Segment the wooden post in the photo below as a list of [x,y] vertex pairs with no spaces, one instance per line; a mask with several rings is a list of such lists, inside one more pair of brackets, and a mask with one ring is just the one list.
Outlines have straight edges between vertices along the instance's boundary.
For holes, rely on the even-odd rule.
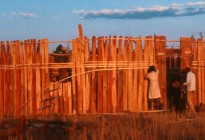
[[[124,70],[123,81],[124,79],[123,84],[123,111],[127,111],[128,109],[128,70]],[[124,61],[127,65],[128,68],[128,62],[127,64],[128,60],[128,50],[129,42],[128,37],[125,37],[124,44]]]
[[[85,101],[86,106],[86,110],[85,110],[86,112],[85,113],[90,111],[90,99],[91,93],[90,95],[91,87],[91,82],[90,84],[91,78],[91,73],[89,72],[90,73],[86,73],[85,76],[85,97],[86,103]],[[87,36],[86,38],[85,36],[84,41],[85,49],[84,47],[85,53],[85,65],[89,60],[90,62],[90,53],[89,44],[89,40]],[[85,71],[87,70],[91,70],[89,69],[85,69]]]
[[37,53],[36,46],[36,41],[37,40],[33,39],[31,41],[32,45],[31,43],[32,58],[32,64],[34,64],[34,68],[32,65],[32,92],[31,97],[33,98],[32,101],[32,110],[34,117],[37,113],[37,104],[36,100],[37,102],[36,97],[37,97],[36,84],[36,57]]
[[[138,94],[137,99],[137,104],[138,108],[136,108],[140,111],[142,111],[143,107],[142,104],[143,106],[143,87],[144,79],[143,70],[144,72],[143,68],[140,68],[138,71],[138,89],[136,90],[138,90],[137,94],[138,92],[137,96]],[[142,64],[141,63],[143,62],[142,51],[142,41],[141,37],[137,37],[139,38],[136,38],[136,55],[138,58],[137,57],[138,62],[138,66],[141,67],[142,67]]]
[[6,74],[6,56],[5,43],[3,42],[1,42],[0,55],[1,55],[0,60],[0,65],[2,65],[2,67],[0,69],[1,70],[0,73],[1,73],[0,78],[1,82],[0,80],[0,97],[1,95],[0,100],[0,115],[1,113],[0,117],[2,117],[6,114],[4,109],[5,109],[6,104],[5,106],[6,95],[5,97],[6,93],[6,88],[5,90],[6,86],[5,88],[6,84],[6,76],[5,78]]
[[166,42],[163,40],[166,40],[166,37],[164,36],[154,36],[155,42],[155,52],[157,67],[159,70],[159,81],[161,96],[162,96],[160,100],[161,100],[162,104],[163,102],[166,109],[168,106],[167,101],[166,84]]
[[[123,101],[122,103],[123,99],[123,70],[118,70],[117,73],[117,105],[118,109],[117,107],[118,112],[121,112],[123,109]],[[122,41],[122,36],[120,36],[118,40],[118,45],[117,58],[117,62],[118,60],[121,64],[123,60],[123,56]]]
[[138,48],[136,40],[134,40],[135,42],[135,48],[133,61],[136,63],[134,63],[133,78],[133,111],[136,112],[138,108],[138,100],[137,100],[139,95],[138,92],[138,82],[139,84],[138,80],[139,62],[138,58],[139,58]]
[[[76,87],[77,89],[77,84],[76,80],[77,80],[75,76],[73,77],[72,78],[72,102],[73,100],[72,109],[73,107],[72,113],[75,114],[76,114],[77,108],[77,97],[76,93],[77,95]],[[77,55],[76,53],[77,49],[77,45],[76,40],[72,40],[72,62],[74,65],[74,67],[72,67],[72,75],[75,75],[76,73],[76,59]]]
[[37,95],[36,101],[38,111],[39,110],[41,106],[41,93],[40,95],[41,87],[41,71],[40,67],[41,59],[40,53],[41,49],[40,45],[41,41],[39,40],[37,45],[35,58],[36,68],[36,76],[35,74],[36,82],[36,91],[35,89],[36,93],[36,97]]
[[183,69],[187,67],[190,67],[191,66],[192,58],[192,39],[191,37],[185,38],[186,37],[181,37],[180,40],[181,58],[181,68]]
[[133,50],[132,39],[130,36],[128,41],[129,41],[128,49],[127,47],[128,51],[127,50],[128,54],[128,69],[129,67],[128,72],[128,87],[127,85],[128,89],[128,97],[127,95],[128,101],[128,111],[133,111],[133,68],[132,70],[133,65],[131,63],[134,61],[132,60]]
[[[97,95],[96,91],[97,81],[97,76],[95,71],[93,71],[97,69],[93,68],[92,71],[93,69],[91,80],[91,89],[90,96],[91,94],[90,101],[90,109],[91,113],[96,113],[97,109],[96,103],[97,99],[96,101]],[[94,35],[92,38],[92,58],[91,58],[93,63],[95,64],[94,61],[95,63],[97,59],[96,54],[96,38]]]
[[[108,93],[109,95],[108,90],[108,71],[104,70],[106,71],[102,71],[103,75],[103,113],[107,113],[108,111]],[[109,47],[109,41],[107,37],[105,40],[105,44],[103,50],[102,49],[103,59],[103,63],[105,63],[104,65],[104,69],[106,69],[108,64],[108,53],[110,48]]]
[[[147,36],[145,37],[144,52],[144,63],[146,63],[145,67],[148,68],[149,66],[149,54],[150,56],[149,52],[150,48],[149,50],[150,45],[149,47],[150,43],[149,45],[149,39],[151,39],[151,36]],[[147,100],[148,96],[148,81],[146,80],[144,81],[143,94],[143,110],[147,110],[148,108],[148,104]],[[144,69],[143,74],[143,76],[145,76],[147,72],[147,69]]]
[[[102,90],[103,92],[102,81],[103,77],[102,76],[102,71],[98,71],[98,75],[97,90],[97,111],[98,113],[102,113],[103,109],[103,94]],[[100,64],[102,61],[102,49],[104,46],[104,37],[99,37],[98,40],[98,55],[97,60]]]
[[[77,75],[77,109],[78,107],[77,113],[82,114],[83,112],[83,86],[85,85],[82,85],[82,81],[81,80],[82,76],[81,75]],[[77,46],[75,47],[77,47],[76,54],[74,54],[78,56],[76,56],[76,60],[77,64],[81,64],[81,61],[83,61],[81,57],[83,54],[81,50],[82,48],[81,49],[82,45],[82,41],[78,38],[79,39],[76,39]],[[77,74],[80,74],[82,71],[82,69],[77,67],[76,70]]]
[[[107,72],[108,78],[107,78],[108,80],[107,85],[108,89],[107,98],[107,112],[110,113],[113,111],[113,104],[112,97],[113,99],[112,94],[112,87],[113,81],[112,76],[113,78],[112,74],[113,76],[113,72],[112,70],[108,70]],[[111,44],[112,46],[111,42],[112,44],[111,40],[111,36],[105,38],[107,38],[107,44],[106,44],[108,48],[107,47],[108,51],[107,49],[108,55],[108,60],[107,58],[108,62],[108,66],[111,62],[112,64],[112,57],[111,46],[112,48]]]
[[[114,70],[112,72],[112,93],[111,91],[112,95],[112,104],[113,108],[112,112],[115,113],[117,110],[117,100],[116,85],[116,70]],[[113,64],[114,69],[116,69],[117,64],[116,63],[116,56],[117,58],[116,54],[117,56],[116,51],[116,44],[117,40],[116,36],[112,37],[114,38],[112,41],[111,49],[112,53],[112,62],[114,62],[114,66]]]

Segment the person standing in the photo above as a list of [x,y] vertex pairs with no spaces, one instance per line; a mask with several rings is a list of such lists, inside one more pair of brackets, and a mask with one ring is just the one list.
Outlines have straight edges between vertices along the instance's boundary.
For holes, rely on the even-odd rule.
[[195,113],[195,109],[192,102],[192,95],[195,93],[196,89],[196,79],[195,75],[188,66],[186,69],[186,70],[188,73],[187,72],[186,82],[183,83],[183,85],[187,86],[187,101],[190,111],[194,111]]
[[154,67],[156,66],[150,66],[147,71],[147,74],[145,75],[145,79],[149,80],[148,95],[148,109],[151,110],[152,106],[153,103],[161,109],[162,108],[162,104],[160,103],[160,99],[161,95],[158,81],[159,70]]

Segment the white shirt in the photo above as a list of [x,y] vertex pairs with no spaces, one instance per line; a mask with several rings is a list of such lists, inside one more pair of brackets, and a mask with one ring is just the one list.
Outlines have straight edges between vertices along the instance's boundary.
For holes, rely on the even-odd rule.
[[195,91],[196,89],[196,81],[195,74],[194,73],[190,71],[190,72],[187,73],[187,78],[186,83],[187,87],[187,91]]
[[161,96],[158,80],[159,70],[155,71],[157,72],[153,71],[147,74],[145,78],[149,79],[150,83],[149,88],[149,99],[153,99],[161,97]]

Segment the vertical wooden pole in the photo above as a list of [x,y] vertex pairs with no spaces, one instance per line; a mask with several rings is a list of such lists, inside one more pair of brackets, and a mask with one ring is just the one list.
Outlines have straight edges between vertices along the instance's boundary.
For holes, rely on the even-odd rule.
[[17,41],[16,40],[14,47],[15,54],[14,57],[15,61],[14,70],[14,84],[15,82],[14,89],[14,116],[18,117],[20,114],[19,110],[20,106],[20,81],[19,83],[20,79],[20,72],[19,74],[20,70],[18,68],[17,70],[17,65],[18,65],[20,60],[19,43],[21,42]]
[[132,69],[133,67],[132,62],[133,62],[132,58],[133,52],[132,37],[129,37],[128,53],[128,69],[129,67],[128,72],[128,98],[127,96],[128,100],[128,111],[133,111],[133,69]]
[[[102,93],[103,89],[102,80],[103,79],[102,75],[102,71],[98,71],[98,75],[97,90],[97,111],[98,113],[102,113],[103,109],[103,91]],[[102,63],[102,50],[104,46],[104,37],[99,37],[98,40],[98,55],[97,59],[98,63]]]
[[[194,38],[193,43],[193,59],[192,64],[193,70],[196,76],[196,85],[198,85],[198,73],[197,69],[198,71],[197,66],[197,42]],[[196,88],[196,93],[193,97],[193,102],[194,100],[193,104],[194,106],[199,104],[198,99],[198,88]]]
[[[127,111],[128,109],[128,70],[124,70],[123,81],[124,79],[123,84],[123,111]],[[129,42],[128,37],[125,37],[124,42],[124,62],[127,66],[128,68],[128,62],[127,64],[128,60],[128,50]]]
[[[106,70],[101,72],[104,74],[103,75],[103,113],[107,113],[108,111],[108,93],[109,95],[108,90],[108,71]],[[106,69],[108,64],[108,57],[109,41],[107,37],[105,40],[105,44],[102,52],[103,58],[104,69]]]
[[[73,103],[72,107],[73,105],[73,111],[72,109],[73,114],[76,114],[77,110],[77,80],[75,75],[74,78],[73,76],[72,79],[72,99]],[[74,75],[76,74],[76,63],[77,59],[76,61],[77,57],[76,59],[77,55],[76,53],[77,51],[77,44],[76,40],[72,40],[72,62],[74,65],[72,68],[72,75]]]
[[15,92],[14,87],[15,89],[16,74],[14,71],[14,66],[16,62],[15,59],[15,55],[14,46],[15,42],[14,41],[10,41],[9,44],[8,49],[9,49],[8,53],[9,57],[9,63],[11,67],[12,65],[12,68],[10,70],[9,75],[10,73],[10,77],[9,81],[10,79],[9,85],[10,89],[9,87],[10,93],[9,91],[10,95],[9,93],[10,97],[9,97],[10,99],[10,103],[9,101],[10,107],[10,114],[9,112],[10,116],[14,116],[14,96]]
[[[112,76],[113,78],[112,74],[113,76],[113,72],[112,70],[108,70],[107,73],[108,77],[106,78],[108,79],[107,86],[108,90],[107,97],[107,112],[110,113],[113,111],[113,107],[112,96],[112,87],[113,81]],[[112,64],[112,59],[113,59],[112,57],[112,53],[111,49],[112,45],[111,47],[112,43],[111,45],[112,41],[111,43],[111,37],[106,37],[107,39],[107,45],[108,59],[107,58],[108,62],[108,66],[111,62]]]
[[[8,93],[12,92],[10,90],[10,70],[8,69],[6,70],[5,79],[5,83],[4,87],[5,91],[4,94],[5,92],[4,97],[5,97],[4,102],[4,107],[5,107],[4,109],[6,117],[9,117],[10,115],[10,111],[11,107],[10,104],[11,100],[10,99],[10,94]],[[7,67],[10,63],[10,56],[9,52],[10,54],[10,48],[8,40],[6,43],[6,48],[5,53],[6,61],[5,65],[7,65]]]
[[[149,66],[149,40],[151,37],[152,36],[147,36],[145,37],[144,50],[144,63],[146,63],[145,67],[148,68]],[[148,81],[146,80],[144,81],[144,85],[143,90],[144,88],[143,93],[143,110],[147,110],[148,108],[147,100],[148,96],[148,89],[149,91],[148,86]],[[145,76],[147,72],[147,69],[144,69],[143,74]]]
[[0,84],[0,97],[1,95],[0,100],[0,117],[3,117],[5,114],[4,110],[5,106],[5,98],[6,100],[5,96],[6,92],[5,94],[5,87],[6,79],[5,81],[6,77],[5,79],[6,71],[6,59],[5,50],[5,46],[4,42],[1,42],[0,45],[1,43],[0,54],[0,66],[1,64],[0,73],[1,73],[0,76],[0,81],[1,79]]
[[157,67],[159,70],[159,81],[161,96],[162,96],[160,100],[161,100],[162,104],[163,102],[166,109],[168,106],[167,101],[166,84],[166,42],[163,40],[166,40],[166,37],[164,36],[156,36],[154,37],[155,41],[155,52]]
[[137,48],[138,50],[137,46],[138,48],[136,40],[133,41],[135,41],[135,45],[134,58],[133,57],[134,63],[133,78],[133,111],[136,112],[138,107],[138,103],[136,102],[138,102],[137,97],[138,99],[138,73],[139,69],[138,62],[139,62],[138,60],[139,56],[138,56],[139,54]]
[[36,41],[37,40],[33,39],[31,41],[32,44],[31,45],[32,61],[33,66],[32,67],[32,93],[31,95],[33,99],[32,100],[32,110],[34,117],[37,113],[37,101],[36,103],[37,99],[36,101],[37,96],[36,91],[37,93],[36,88],[36,57],[37,53],[36,46]]
[[[116,85],[116,70],[114,70],[112,72],[112,82],[113,80],[112,85],[112,104],[113,108],[112,112],[115,113],[117,110],[117,100]],[[117,38],[115,35],[112,40],[111,50],[112,52],[112,62],[114,63],[113,65],[114,69],[116,69],[117,64],[116,63],[116,56],[117,58],[116,54],[117,56],[116,52],[116,48]]]
[[36,93],[36,97],[37,95],[36,101],[36,105],[38,110],[40,109],[41,105],[41,92],[40,94],[41,88],[41,71],[40,67],[41,61],[41,54],[40,56],[41,50],[41,46],[40,48],[41,44],[41,42],[42,41],[38,40],[37,45],[35,58],[36,68],[36,76],[35,74],[36,82],[36,88],[35,86],[36,90],[35,89]]
[[[122,103],[123,99],[123,70],[118,70],[117,73],[117,108],[118,112],[121,112],[123,109],[123,101]],[[118,49],[117,56],[117,60],[121,65],[123,62],[123,56],[122,41],[122,36],[120,36],[118,40]]]
[[86,112],[86,94],[85,79],[86,78],[85,75],[86,75],[85,72],[85,65],[84,67],[85,61],[85,46],[83,38],[81,39],[80,40],[80,46],[79,44],[80,48],[80,54],[82,55],[78,55],[81,57],[80,62],[82,65],[81,69],[81,73],[82,73],[80,77],[81,81],[81,85],[80,83],[82,90],[82,113],[85,114]]
[[186,37],[181,37],[180,40],[181,57],[181,67],[182,69],[188,67],[192,66],[191,65],[192,59],[192,55],[191,57],[192,53],[192,39],[191,37],[185,38]]
[[[143,108],[143,87],[144,79],[143,70],[144,72],[143,68],[140,68],[138,71],[139,76],[138,77],[138,90],[137,103],[138,109],[140,112]],[[139,38],[136,38],[136,55],[138,58],[138,67],[142,67],[143,66],[142,64],[143,60],[142,53],[142,41],[141,37],[137,37]]]
[[72,114],[72,99],[71,86],[71,82],[68,82],[68,114]]
[[205,104],[205,54],[204,56],[205,52],[205,43],[202,37],[201,39],[199,39],[198,53],[199,61],[198,59],[199,63],[199,76],[201,76],[197,78],[200,79],[201,79],[199,85],[199,90],[200,90],[199,94],[201,98],[201,102],[199,103]]
[[32,111],[33,105],[32,107],[33,100],[31,100],[32,96],[33,92],[32,94],[32,90],[33,82],[32,84],[33,79],[32,70],[32,47],[31,40],[28,40],[27,52],[28,68],[28,92],[27,97],[28,95],[28,100],[26,101],[29,101],[28,105],[29,109],[28,112],[29,110],[29,115],[33,115],[33,109]]
[[[77,91],[77,108],[78,108],[77,112],[81,114],[83,113],[83,90],[82,86],[84,86],[80,84],[82,84],[81,80],[82,76],[80,75],[77,75],[77,88],[78,86]],[[79,65],[82,59],[81,56],[83,55],[81,51],[81,47],[82,47],[81,43],[82,43],[79,38],[77,40],[76,38],[77,44],[76,48],[77,46],[76,55],[77,55],[76,57],[76,61]],[[76,72],[78,73],[76,74],[80,74],[82,69],[77,67]]]
[[[85,98],[86,102],[86,112],[89,112],[90,110],[90,98],[91,94],[90,96],[91,86],[91,82],[90,84],[91,78],[91,73],[89,72],[90,73],[86,73],[85,76],[85,96],[86,100]],[[88,37],[85,37],[84,40],[85,50],[84,48],[85,52],[85,65],[89,60],[90,62],[91,57],[90,59],[90,54],[89,41]],[[85,69],[85,71],[88,70],[90,69]]]
[[[91,113],[96,113],[97,109],[96,104],[97,92],[96,94],[97,89],[96,91],[97,81],[97,76],[95,70],[94,72],[95,68],[91,69],[93,70],[91,80],[91,88],[90,97],[91,95],[90,100],[90,107]],[[92,58],[92,63],[96,64],[97,57],[96,56],[96,38],[94,35],[92,38],[92,56],[91,60]]]

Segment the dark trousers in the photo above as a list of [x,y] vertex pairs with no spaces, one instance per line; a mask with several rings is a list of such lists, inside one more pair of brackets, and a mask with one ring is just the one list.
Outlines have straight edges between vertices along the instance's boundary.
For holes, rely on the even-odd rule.
[[160,98],[155,98],[153,99],[148,99],[148,110],[156,110],[164,108],[163,107],[163,106],[160,102]]

